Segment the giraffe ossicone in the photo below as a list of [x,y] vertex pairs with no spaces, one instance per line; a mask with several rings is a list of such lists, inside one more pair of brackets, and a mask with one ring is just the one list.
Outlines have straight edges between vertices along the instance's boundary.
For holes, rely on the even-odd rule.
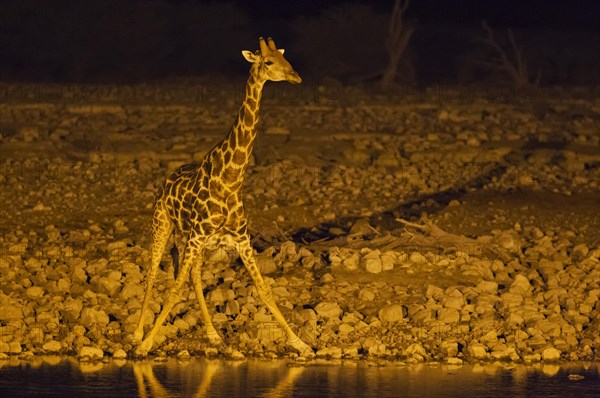
[[[270,288],[264,281],[257,266],[247,227],[248,223],[242,201],[241,189],[253,148],[263,85],[268,81],[285,81],[296,84],[301,83],[302,79],[283,56],[284,50],[278,49],[270,37],[266,43],[262,36],[259,40],[260,49],[254,52],[242,51],[244,58],[252,64],[243,102],[230,132],[208,152],[200,162],[182,166],[169,176],[158,193],[154,208],[152,228],[151,264],[147,274],[145,295],[142,305],[139,322],[133,336],[134,341],[141,342],[135,351],[139,355],[146,355],[152,347],[156,333],[163,324],[172,308],[179,300],[178,294],[190,275],[199,303],[201,315],[209,341],[213,344],[219,344],[222,340],[212,323],[203,294],[201,278],[201,268],[205,248],[223,244],[235,247],[255,284],[261,298],[287,335],[289,345],[303,355],[314,355],[312,349],[294,333],[279,310]],[[186,238],[182,259],[176,278],[151,329],[143,340],[145,318],[158,268],[169,238],[175,229]]]

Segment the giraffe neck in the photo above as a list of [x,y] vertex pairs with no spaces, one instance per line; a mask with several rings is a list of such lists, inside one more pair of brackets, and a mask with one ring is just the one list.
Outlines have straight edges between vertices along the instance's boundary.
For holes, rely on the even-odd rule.
[[245,95],[237,116],[229,133],[225,138],[220,146],[220,148],[223,153],[223,162],[225,171],[229,168],[240,169],[245,170],[248,164],[253,149],[253,145],[256,135],[256,128],[259,118],[259,110],[263,87],[266,81],[259,78],[258,73],[257,66],[253,64],[245,89]]

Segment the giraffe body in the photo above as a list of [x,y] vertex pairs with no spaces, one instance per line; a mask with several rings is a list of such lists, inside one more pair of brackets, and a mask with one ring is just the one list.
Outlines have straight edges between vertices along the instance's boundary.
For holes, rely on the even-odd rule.
[[[289,344],[303,355],[313,354],[311,348],[300,340],[291,329],[278,309],[269,286],[265,284],[257,266],[247,229],[248,222],[244,210],[241,194],[245,171],[251,155],[255,137],[262,89],[267,80],[300,83],[301,79],[283,56],[283,49],[277,49],[274,42],[269,38],[268,45],[260,38],[260,50],[255,52],[243,51],[243,55],[252,65],[243,102],[233,126],[227,136],[213,147],[205,156],[201,162],[182,166],[169,176],[158,194],[154,208],[151,256],[152,260],[146,283],[146,290],[138,325],[133,337],[135,341],[142,341],[137,350],[138,355],[144,355],[151,349],[155,335],[166,319],[171,309],[179,300],[178,295],[184,282],[191,276],[200,307],[201,315],[209,340],[214,344],[219,344],[221,339],[212,324],[204,298],[201,281],[201,268],[205,249],[209,249],[223,244],[235,247],[254,282],[262,299],[287,334]],[[175,229],[186,238],[182,261],[176,279],[150,332],[142,342],[144,321],[155,277],[168,240]]]

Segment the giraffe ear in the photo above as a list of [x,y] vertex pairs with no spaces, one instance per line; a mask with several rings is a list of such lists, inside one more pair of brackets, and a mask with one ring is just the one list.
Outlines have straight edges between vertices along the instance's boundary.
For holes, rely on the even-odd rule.
[[285,49],[281,48],[276,50],[281,53],[283,55],[285,51]]
[[251,63],[253,63],[256,61],[256,57],[255,54],[248,50],[244,50],[243,49],[242,54],[247,61]]

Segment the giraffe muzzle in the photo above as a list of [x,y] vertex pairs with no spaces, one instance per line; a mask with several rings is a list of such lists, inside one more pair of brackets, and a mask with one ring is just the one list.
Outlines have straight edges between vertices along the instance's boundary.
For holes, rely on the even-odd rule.
[[288,75],[288,76],[286,80],[291,83],[295,84],[299,84],[302,82],[302,78],[299,76],[297,72],[293,71]]

